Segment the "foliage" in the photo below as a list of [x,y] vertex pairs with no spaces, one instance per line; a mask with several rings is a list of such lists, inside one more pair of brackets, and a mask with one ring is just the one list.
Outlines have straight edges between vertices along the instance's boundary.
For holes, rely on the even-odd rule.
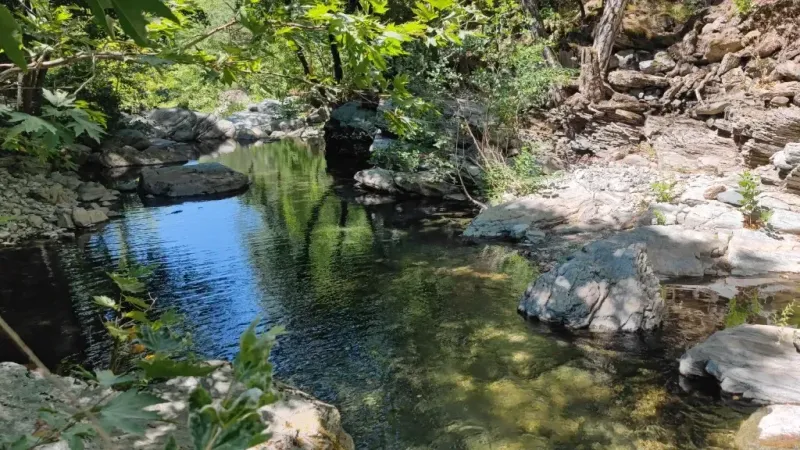
[[796,299],[794,299],[787,305],[782,309],[773,313],[771,317],[771,322],[775,325],[781,327],[786,327],[790,326],[792,318],[794,317],[797,310],[800,305]]
[[737,13],[741,16],[745,16],[749,15],[752,11],[754,7],[753,0],[734,0],[733,2]]
[[746,170],[740,174],[738,183],[739,187],[739,192],[743,198],[740,209],[745,217],[746,224],[752,227],[756,225],[757,216],[759,213],[759,207],[757,197],[760,193],[759,187],[760,183],[759,177],[748,170]]
[[754,289],[731,298],[728,305],[728,311],[725,317],[725,327],[729,328],[747,323],[761,316],[763,309],[759,296],[758,289]]
[[516,197],[534,194],[538,189],[543,175],[532,150],[525,148],[520,153],[507,163],[499,161],[491,162],[484,166],[481,178],[481,187],[484,195],[492,204],[502,200],[504,196],[509,195]]
[[[115,344],[115,354],[109,368],[92,373],[79,369],[89,380],[90,385],[121,390],[117,395],[101,395],[94,403],[77,410],[48,409],[41,411],[35,432],[28,436],[5,436],[0,439],[0,450],[24,450],[63,440],[68,443],[70,450],[83,449],[86,442],[121,434],[143,435],[149,423],[162,420],[160,414],[145,409],[166,401],[140,389],[151,381],[187,376],[205,376],[216,370],[216,366],[195,361],[192,355],[178,360],[188,347],[189,337],[177,331],[175,314],[168,312],[153,320],[149,319],[154,301],[132,296],[147,290],[140,278],[150,273],[148,268],[128,266],[123,259],[117,272],[109,274],[120,292],[117,300],[107,296],[94,296],[94,303],[106,311],[105,326]],[[266,333],[257,333],[255,320],[241,336],[239,353],[233,363],[234,383],[223,398],[216,398],[200,385],[191,393],[189,401],[189,426],[193,448],[235,450],[250,447],[269,439],[258,410],[262,406],[275,402],[278,398],[272,384],[272,367],[268,360],[272,349],[282,329],[276,328]],[[174,438],[170,438],[166,448],[177,448]],[[91,417],[91,425],[84,422]]]
[[656,198],[656,201],[662,203],[670,203],[674,200],[676,196],[675,189],[677,182],[675,181],[660,180],[655,182],[651,184],[651,189]]
[[58,160],[63,147],[73,144],[78,138],[85,137],[100,143],[106,122],[105,115],[91,108],[87,102],[79,100],[62,91],[51,91],[43,89],[44,97],[49,104],[43,107],[40,117],[17,111],[0,105],[0,119],[5,118],[9,128],[0,128],[0,135],[4,138],[0,148],[31,153],[43,160]]
[[659,225],[666,225],[666,217],[662,211],[658,210],[653,210],[653,214],[656,220],[656,224]]

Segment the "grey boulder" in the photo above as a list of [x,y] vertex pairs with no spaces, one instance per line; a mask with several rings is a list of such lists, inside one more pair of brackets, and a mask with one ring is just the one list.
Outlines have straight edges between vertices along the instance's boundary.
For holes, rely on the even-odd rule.
[[122,144],[122,146],[127,145],[135,148],[138,150],[143,150],[147,148],[151,145],[150,139],[141,131],[134,129],[121,129],[114,133],[112,140],[115,140]]
[[[72,210],[72,214],[71,218],[74,225],[80,228],[87,228],[93,225],[107,221],[109,218],[104,212],[98,209],[86,209],[77,207]],[[67,223],[65,220],[65,226]]]
[[99,160],[101,165],[108,168],[126,167],[135,166],[145,166],[171,164],[181,164],[197,158],[197,153],[193,146],[186,144],[177,144],[167,147],[152,146],[142,151],[137,150],[133,147],[127,146],[117,149],[108,149],[101,152]]
[[591,331],[604,332],[651,330],[661,325],[664,301],[660,293],[660,284],[648,262],[645,246],[640,244],[621,247],[606,243],[597,243],[588,246],[574,255],[571,259],[557,268],[539,277],[526,291],[518,308],[526,317],[566,326],[571,329],[587,328]]
[[744,450],[763,450],[800,448],[800,405],[773,405],[761,408],[750,416],[741,426],[735,437],[736,448]]
[[691,348],[680,359],[679,370],[682,375],[693,377],[713,376],[719,381],[722,390],[762,404],[793,403],[800,403],[800,353],[794,343],[794,337],[797,330],[767,325],[741,325],[736,327],[718,331],[705,341]]
[[248,188],[250,181],[246,175],[231,169],[219,163],[203,163],[194,165],[167,167],[143,170],[140,179],[139,188],[142,193],[157,196],[175,198],[208,195],[217,195],[238,193]]

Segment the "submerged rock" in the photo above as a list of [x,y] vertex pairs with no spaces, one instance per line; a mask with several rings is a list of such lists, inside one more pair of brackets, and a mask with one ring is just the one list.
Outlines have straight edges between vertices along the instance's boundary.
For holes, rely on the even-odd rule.
[[177,144],[173,146],[163,147],[152,146],[142,151],[137,150],[133,147],[127,146],[117,149],[108,149],[103,151],[100,156],[100,163],[105,167],[109,168],[171,164],[180,164],[185,163],[197,157],[196,150],[191,145],[183,144]]
[[393,194],[399,194],[416,195],[428,197],[445,197],[456,194],[460,191],[457,187],[442,180],[440,176],[428,171],[411,173],[405,172],[399,172],[378,168],[358,171],[353,178],[364,187],[373,190]]
[[800,448],[800,405],[772,405],[760,409],[751,415],[741,426],[735,437],[736,448],[743,450],[770,450]]
[[207,195],[233,194],[246,190],[250,183],[250,179],[245,175],[218,163],[203,163],[194,165],[167,167],[143,170],[140,179],[139,188],[142,193],[156,196],[169,197],[183,197]]
[[721,388],[724,392],[741,396],[759,403],[773,404],[782,403],[800,403],[800,353],[794,343],[796,329],[766,325],[743,325],[715,332],[709,339],[691,348],[681,357],[679,370],[682,375],[695,377],[712,376],[719,380]]
[[664,301],[660,293],[660,284],[648,262],[645,245],[636,244],[625,247],[614,246],[611,242],[600,245],[589,245],[556,269],[542,275],[526,290],[518,309],[529,318],[563,325],[572,329],[587,328],[591,331],[601,332],[651,330],[661,325]]

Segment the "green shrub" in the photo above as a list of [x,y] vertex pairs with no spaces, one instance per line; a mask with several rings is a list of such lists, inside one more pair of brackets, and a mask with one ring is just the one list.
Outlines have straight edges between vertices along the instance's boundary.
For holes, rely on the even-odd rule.
[[658,210],[654,210],[653,213],[654,217],[656,220],[657,225],[666,225],[666,217],[662,211]]
[[755,226],[757,221],[755,216],[759,213],[759,209],[758,202],[756,198],[760,192],[760,178],[748,170],[746,170],[740,174],[738,184],[740,188],[739,192],[743,197],[740,209],[745,217],[746,223],[751,226]]
[[674,199],[676,195],[674,189],[677,183],[678,182],[673,181],[669,181],[661,180],[663,181],[658,181],[651,184],[651,189],[656,198],[657,202],[664,203],[671,203]]
[[499,161],[486,163],[483,168],[483,172],[481,176],[481,184],[483,195],[492,203],[498,202],[506,195],[517,197],[533,194],[537,191],[541,183],[543,174],[533,152],[527,148],[522,150],[520,154],[506,162]]
[[744,292],[731,298],[728,305],[728,310],[725,317],[725,324],[726,328],[732,327],[748,323],[760,317],[763,310],[758,290],[754,289],[749,292]]
[[734,0],[734,4],[737,12],[740,16],[745,16],[751,13],[754,7],[753,0]]

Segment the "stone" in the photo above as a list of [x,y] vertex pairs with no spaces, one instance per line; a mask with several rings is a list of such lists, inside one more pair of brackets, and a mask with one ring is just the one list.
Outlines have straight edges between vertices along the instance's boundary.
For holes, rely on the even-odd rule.
[[143,151],[139,151],[133,148],[128,146],[115,150],[105,150],[101,153],[100,162],[103,166],[109,168],[158,165],[171,164],[182,164],[197,158],[197,154],[195,148],[189,145],[183,144],[178,144],[173,147],[151,147]]
[[402,192],[429,197],[442,197],[446,195],[458,193],[459,189],[454,185],[442,181],[441,177],[430,171],[424,171],[415,173],[395,172],[393,178],[396,187]]
[[390,170],[379,168],[373,168],[360,171],[355,174],[354,179],[361,185],[369,189],[381,192],[396,193],[399,191],[394,182],[394,172]]
[[740,427],[735,437],[734,441],[737,449],[746,450],[774,450],[796,448],[800,448],[800,405],[771,405],[762,408],[751,415]]
[[36,228],[40,228],[44,224],[44,220],[40,216],[32,214],[27,216],[28,223],[32,226]]
[[714,131],[707,128],[702,122],[686,118],[678,118],[655,116],[647,116],[643,132],[656,152],[662,168],[677,171],[695,171],[699,169],[713,172],[735,170],[738,166],[739,150],[735,142],[731,139],[720,136]]
[[788,143],[784,148],[785,159],[785,163],[793,167],[800,165],[800,143]]
[[573,255],[571,259],[557,268],[540,276],[526,291],[518,308],[526,317],[566,326],[571,329],[587,328],[595,332],[603,332],[651,330],[661,326],[664,301],[660,293],[660,284],[648,262],[645,246],[640,244],[626,247],[618,247],[602,243],[590,245]]
[[741,57],[733,53],[727,53],[723,58],[717,70],[717,76],[721,76],[724,75],[735,68],[740,67],[741,63]]
[[771,215],[768,221],[768,225],[777,231],[800,235],[800,212],[795,212],[782,209],[775,209],[771,211]]
[[50,174],[50,179],[55,182],[61,185],[70,190],[75,190],[82,183],[75,173],[68,173],[54,172]]
[[664,88],[669,86],[669,80],[665,77],[645,74],[637,71],[625,70],[616,70],[609,73],[608,77],[608,81],[613,87],[623,89],[640,89],[650,87],[659,87]]
[[70,229],[75,228],[75,225],[70,214],[64,212],[60,212],[56,214],[57,225],[62,228]]
[[90,202],[98,200],[102,198],[108,194],[108,190],[102,185],[98,183],[91,182],[87,182],[80,185],[77,191],[79,200],[83,202]]
[[250,181],[246,175],[233,170],[219,163],[202,163],[194,165],[165,167],[154,169],[150,168],[143,170],[140,177],[139,188],[142,193],[158,196],[175,198],[208,195],[215,195],[234,194],[244,191],[249,187]]
[[711,63],[716,62],[720,62],[726,54],[736,52],[744,48],[742,41],[743,35],[735,28],[724,28],[721,32],[708,34],[703,33],[698,37],[697,50],[702,54],[704,59]]
[[723,185],[715,185],[708,188],[704,191],[703,196],[706,200],[712,200],[716,199],[719,194],[726,191],[727,187]]
[[761,42],[755,47],[755,53],[761,58],[767,58],[775,53],[783,47],[783,41],[780,35],[774,31],[769,31],[761,40]]
[[800,82],[796,81],[792,81],[788,82],[778,83],[764,90],[758,92],[758,96],[763,99],[769,99],[780,96],[790,98],[800,95]]
[[707,103],[698,105],[694,110],[697,115],[704,116],[711,116],[720,114],[724,113],[727,108],[732,104],[726,101],[721,101],[719,102]]
[[733,124],[734,134],[755,139],[760,142],[783,148],[786,144],[800,142],[800,108],[792,107],[768,109],[744,106],[728,110],[728,119]]
[[741,206],[741,205],[744,200],[743,196],[739,192],[735,190],[726,190],[726,191],[719,193],[716,198],[718,201],[732,205],[737,207]]
[[726,89],[731,90],[735,90],[743,87],[747,84],[748,80],[747,76],[743,69],[736,67],[726,73],[720,77],[722,84]]
[[99,223],[107,221],[108,219],[107,215],[102,211],[95,209],[87,210],[83,208],[77,207],[72,210],[72,220],[75,225],[80,228],[86,228]]
[[770,157],[770,161],[774,167],[780,170],[786,171],[790,171],[795,167],[788,163],[786,159],[786,152],[782,150],[777,152]]
[[162,135],[161,137],[179,142],[187,142],[195,140],[196,136],[194,128],[197,123],[198,118],[195,112],[179,108],[167,108],[163,109],[155,109],[149,113],[148,119],[153,122]]
[[195,113],[196,117],[196,122],[192,130],[194,136],[194,140],[202,141],[209,140],[213,141],[231,139],[235,136],[236,128],[234,124],[230,121],[220,118],[213,114]]
[[675,68],[676,62],[671,58],[667,52],[662,51],[656,53],[653,59],[648,61],[643,61],[639,63],[639,70],[644,73],[649,74],[665,73]]
[[[256,446],[250,450],[354,450],[353,440],[342,427],[340,414],[336,408],[290,386],[275,381],[275,388],[279,398],[277,402],[260,408],[259,415],[270,432],[270,440]],[[0,403],[3,407],[4,414],[0,415],[0,426],[9,436],[31,434],[36,428],[40,410],[46,407],[67,410],[74,403],[71,398],[78,398],[82,404],[96,403],[98,399],[115,393],[91,388],[83,382],[67,377],[58,377],[60,384],[66,387],[67,393],[54,388],[52,382],[36,372],[32,372],[18,364],[5,362],[0,364]],[[174,436],[181,446],[189,444],[192,438],[188,427],[189,395],[197,386],[202,386],[216,398],[223,398],[233,385],[234,393],[242,389],[232,383],[231,365],[216,363],[219,367],[216,371],[204,378],[194,377],[178,377],[162,383],[148,385],[148,392],[166,401],[152,406],[147,410],[158,413],[163,420],[149,423],[145,434],[116,437],[114,441],[119,448],[147,450],[159,450],[165,448],[167,436]],[[47,448],[60,450],[69,448],[63,441]]]
[[772,272],[800,273],[800,241],[797,237],[790,235],[784,235],[778,240],[759,230],[741,229],[734,231],[729,243],[726,257],[727,265],[733,275],[749,276]]
[[785,61],[778,64],[775,69],[776,74],[781,78],[787,80],[796,81],[800,81],[800,63],[792,61]]
[[736,327],[718,331],[705,341],[692,347],[680,358],[679,370],[682,375],[690,377],[714,376],[719,382],[722,391],[762,404],[800,403],[800,355],[793,343],[794,329],[765,325],[741,325]]
[[113,136],[115,138],[120,142],[122,146],[128,145],[139,150],[143,150],[147,148],[151,145],[150,139],[142,131],[134,129],[122,129],[115,132]]
[[790,104],[790,99],[786,97],[782,96],[775,96],[777,97],[773,97],[770,101],[770,105],[778,107],[786,106]]

